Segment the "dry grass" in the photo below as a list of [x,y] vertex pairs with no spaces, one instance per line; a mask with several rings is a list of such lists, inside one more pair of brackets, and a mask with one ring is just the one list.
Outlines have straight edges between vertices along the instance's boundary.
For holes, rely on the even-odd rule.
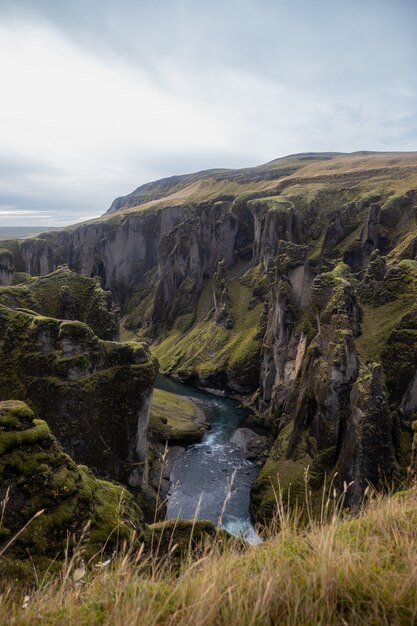
[[417,623],[417,507],[416,490],[392,497],[374,497],[359,517],[348,519],[336,509],[325,521],[311,521],[308,527],[299,528],[296,514],[289,515],[279,503],[277,524],[281,532],[271,530],[263,545],[246,548],[237,543],[211,542],[188,554],[180,565],[172,559],[160,560],[127,550],[106,567],[97,568],[74,582],[74,559],[66,562],[61,575],[52,580],[41,582],[33,591],[19,590],[4,581],[0,603],[0,624],[124,625],[151,625],[228,626],[237,624],[256,626],[286,624],[321,625],[411,625]]

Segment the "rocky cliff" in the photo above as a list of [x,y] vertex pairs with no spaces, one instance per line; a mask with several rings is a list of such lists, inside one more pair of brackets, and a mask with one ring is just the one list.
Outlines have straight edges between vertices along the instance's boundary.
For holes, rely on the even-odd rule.
[[90,556],[101,550],[106,543],[108,552],[113,550],[121,539],[129,540],[133,529],[140,534],[144,529],[143,516],[132,495],[121,487],[98,479],[84,466],[79,466],[64,452],[44,420],[38,419],[25,403],[16,401],[0,402],[0,499],[3,503],[2,516],[0,527],[0,542],[4,547],[11,541],[10,545],[0,559],[0,572],[17,577],[25,577],[31,574],[33,566],[27,555],[33,557],[38,565],[52,567],[56,559],[63,559],[65,550],[72,547],[84,535],[84,546]]
[[115,308],[111,292],[102,290],[99,277],[91,278],[73,272],[66,266],[61,266],[51,274],[39,277],[20,276],[20,284],[0,287],[0,303],[12,309],[23,309],[30,310],[44,316],[65,320],[77,320],[88,325],[100,339],[117,340],[119,329],[118,309]]
[[11,251],[4,249],[0,249],[0,285],[10,285],[14,282],[15,274],[14,257]]
[[249,398],[258,422],[273,432],[277,440],[253,488],[253,513],[260,520],[272,514],[277,477],[292,499],[303,498],[305,480],[314,494],[333,479],[339,489],[348,483],[347,504],[357,506],[369,482],[379,487],[403,480],[412,455],[412,424],[417,406],[417,355],[415,346],[417,229],[415,219],[417,204],[417,154],[384,154],[362,153],[351,155],[319,154],[296,155],[250,170],[205,172],[189,177],[169,179],[148,185],[117,201],[102,219],[19,243],[6,241],[2,246],[12,252],[16,271],[45,275],[64,262],[77,273],[99,277],[104,288],[111,291],[124,316],[122,327],[152,341],[163,371],[195,383]]
[[0,576],[7,580],[22,581],[31,586],[42,577],[61,570],[65,558],[65,575],[79,585],[83,584],[73,576],[82,556],[90,564],[95,561],[105,561],[125,544],[132,550],[137,547],[139,556],[145,548],[145,553],[163,559],[174,554],[178,561],[191,545],[218,535],[214,525],[206,521],[162,522],[148,526],[134,496],[120,485],[99,479],[84,465],[78,465],[62,448],[45,421],[36,417],[33,411],[23,402],[12,400],[0,402],[0,498],[1,506],[0,529]]
[[76,321],[64,321],[42,316],[28,310],[16,310],[0,305],[0,359],[1,365],[0,400],[16,399],[26,401],[37,414],[45,419],[63,447],[75,460],[88,466],[101,476],[113,478],[138,488],[147,480],[147,440],[146,435],[153,385],[157,370],[156,360],[150,355],[148,348],[141,344],[122,344],[100,340],[86,324]]

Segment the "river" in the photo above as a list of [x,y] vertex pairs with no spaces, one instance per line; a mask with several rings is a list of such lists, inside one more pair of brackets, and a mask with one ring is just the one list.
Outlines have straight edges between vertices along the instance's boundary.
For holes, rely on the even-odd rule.
[[[186,447],[185,452],[174,461],[170,474],[171,487],[168,497],[166,518],[204,519],[213,521],[217,525],[221,516],[221,526],[234,536],[240,536],[250,543],[259,543],[260,540],[251,522],[249,512],[249,499],[250,487],[258,472],[256,465],[245,458],[243,451],[231,444],[230,439],[234,432],[244,423],[247,413],[233,400],[217,396],[159,375],[156,386],[164,390],[196,400],[203,410],[211,429],[205,433],[201,442]],[[225,504],[227,493],[229,497]]]

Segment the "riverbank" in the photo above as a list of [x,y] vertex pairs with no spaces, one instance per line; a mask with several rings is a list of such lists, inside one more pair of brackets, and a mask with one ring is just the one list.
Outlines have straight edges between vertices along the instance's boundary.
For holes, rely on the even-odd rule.
[[186,445],[200,441],[209,425],[207,423],[203,409],[197,402],[190,399],[159,388],[154,388],[149,425],[149,435],[153,440],[164,444],[166,442],[170,445]]

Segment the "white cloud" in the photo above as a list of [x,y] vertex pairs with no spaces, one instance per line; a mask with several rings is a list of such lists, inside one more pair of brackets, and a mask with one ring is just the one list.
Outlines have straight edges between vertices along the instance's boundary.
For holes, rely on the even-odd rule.
[[[184,9],[175,23],[174,4],[167,18],[150,9],[147,14],[155,34],[139,18],[142,10],[138,3],[132,20],[126,5],[105,22],[112,25],[111,39],[89,46],[105,28],[99,3],[83,31],[82,42],[76,35],[84,13],[84,4],[75,1],[66,7],[77,9],[69,23],[67,11],[56,11],[56,3],[42,3],[59,16],[54,26],[23,12],[18,19],[3,16],[0,26],[0,204],[13,206],[16,220],[50,220],[51,225],[95,216],[105,211],[115,196],[124,194],[143,182],[164,176],[213,167],[237,167],[253,165],[290,153],[314,150],[413,149],[417,147],[415,71],[409,68],[415,47],[404,30],[404,40],[393,49],[380,41],[391,26],[396,37],[403,20],[394,21],[368,10],[367,19],[357,22],[364,9],[355,2],[355,11],[349,23],[341,13],[319,31],[322,21],[306,2],[306,19],[300,21],[298,12],[277,2],[281,21],[270,19],[251,2],[243,1],[240,27],[234,11],[224,10],[224,22],[218,23],[217,5],[212,9],[207,5],[187,22],[189,11]],[[379,26],[368,34],[367,30],[374,22]],[[41,7],[29,0],[21,5]],[[136,23],[141,30],[134,39]],[[335,30],[346,23],[345,32]],[[263,8],[276,6],[263,1]],[[0,223],[7,216],[0,211]],[[118,40],[123,53],[117,54]]]
[[91,55],[82,52],[52,31],[41,27],[4,27],[0,28],[0,72],[3,95],[0,106],[1,146],[32,157],[52,162],[79,175],[81,162],[89,167],[82,177],[95,176],[110,166],[112,170],[127,150],[171,150],[181,145],[184,149],[194,149],[200,146],[217,147],[224,132],[203,108],[196,109],[184,99],[159,90],[138,71],[126,65],[105,63]]

